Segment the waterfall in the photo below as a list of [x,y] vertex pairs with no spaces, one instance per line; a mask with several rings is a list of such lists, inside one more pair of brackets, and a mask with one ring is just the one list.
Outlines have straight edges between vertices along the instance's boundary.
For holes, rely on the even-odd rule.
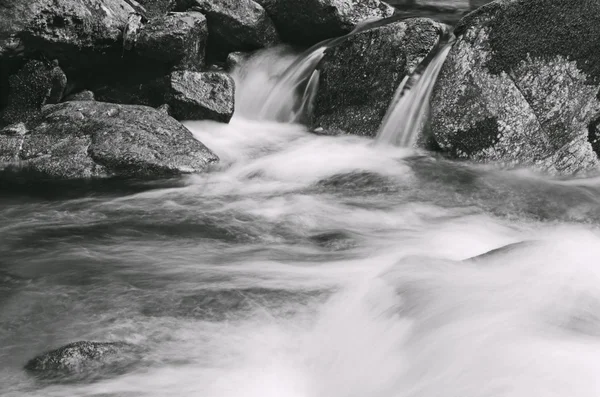
[[418,15],[409,14],[376,20],[365,21],[359,25],[351,32],[346,35],[320,42],[297,56],[289,49],[282,47],[260,51],[232,73],[236,83],[236,113],[248,119],[297,123],[303,123],[310,114],[319,84],[319,75],[318,66],[325,55],[326,50],[341,43],[351,36],[361,32]]
[[411,75],[406,76],[397,89],[382,123],[376,139],[377,143],[406,147],[411,147],[415,146],[429,115],[430,98],[438,76],[451,48],[453,36],[450,32],[443,32],[437,44]]

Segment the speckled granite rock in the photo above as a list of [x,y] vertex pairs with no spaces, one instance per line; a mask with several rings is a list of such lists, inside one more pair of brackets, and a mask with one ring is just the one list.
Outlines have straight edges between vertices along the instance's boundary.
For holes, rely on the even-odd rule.
[[373,19],[379,19],[392,16],[394,12],[394,8],[382,1],[375,0],[259,0],[274,21],[278,31],[284,41],[295,44],[310,45],[329,38],[337,37],[350,32],[362,21]]
[[279,42],[279,37],[274,25],[267,13],[259,4],[252,0],[179,0],[179,9],[191,8],[200,11],[205,14],[208,21],[209,41],[209,51],[216,56],[223,59],[232,51],[249,51],[271,46]]
[[222,72],[202,72],[176,71],[171,74],[168,80],[168,86],[166,90],[165,99],[171,110],[171,114],[178,120],[213,120],[227,123],[233,115],[234,110],[235,84],[231,76]]
[[600,25],[596,22],[600,14],[600,2],[592,0],[499,0],[482,7],[465,17],[456,29],[458,40],[450,53],[441,73],[432,98],[432,132],[437,143],[442,150],[458,158],[467,158],[484,162],[495,162],[509,166],[525,165],[554,174],[570,174],[595,170],[598,166],[598,146],[590,143],[589,137],[595,138],[592,126],[600,114],[599,90],[600,86]]
[[205,16],[198,12],[186,12],[182,13],[172,13],[153,19],[140,29],[134,45],[136,53],[142,57],[151,59],[155,62],[160,62],[175,69],[199,70],[204,67],[206,43],[208,38],[207,22]]
[[0,114],[0,126],[26,121],[31,118],[36,116],[44,105],[57,103],[61,100],[67,84],[67,77],[56,62],[48,63],[35,60],[31,60],[24,65],[18,72],[8,77],[8,103],[6,107]]
[[371,136],[375,135],[397,88],[406,74],[411,73],[436,44],[444,26],[429,19],[417,18],[392,23],[353,35],[339,45],[329,48],[317,69],[320,73],[319,86],[315,101],[312,122],[312,127],[333,133],[341,131],[358,135]]
[[25,369],[31,373],[42,378],[69,378],[73,377],[82,378],[89,376],[96,377],[103,375],[108,375],[108,372],[118,373],[139,359],[139,350],[136,346],[122,342],[97,342],[82,341],[69,344],[36,357],[26,363]]
[[182,125],[162,112],[146,106],[120,105],[90,101],[80,102],[69,102],[47,106],[43,109],[40,117],[26,124],[16,124],[0,130],[0,170],[5,176],[16,175],[22,178],[30,177],[34,178],[43,177],[63,179],[121,177],[152,177],[169,176],[203,171],[209,164],[218,161],[218,157],[192,136],[191,132]]

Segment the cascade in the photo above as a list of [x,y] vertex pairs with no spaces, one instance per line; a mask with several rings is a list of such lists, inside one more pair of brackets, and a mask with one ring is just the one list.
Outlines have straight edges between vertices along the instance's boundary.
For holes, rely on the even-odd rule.
[[376,139],[376,143],[407,147],[412,147],[416,144],[419,137],[429,116],[429,107],[431,95],[439,74],[453,43],[454,36],[448,31],[443,31],[437,44],[415,70],[412,74],[405,77],[397,89],[382,123]]

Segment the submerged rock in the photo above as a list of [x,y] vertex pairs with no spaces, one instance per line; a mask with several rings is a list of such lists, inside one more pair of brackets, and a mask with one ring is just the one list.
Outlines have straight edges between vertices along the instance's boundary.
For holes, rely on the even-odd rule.
[[279,37],[273,23],[263,8],[257,3],[251,0],[180,0],[180,8],[192,7],[201,11],[207,17],[209,34],[209,50],[219,58],[223,58],[233,51],[249,51],[271,46],[279,42]]
[[204,68],[206,42],[208,37],[207,22],[205,16],[198,12],[187,12],[183,13],[172,13],[152,20],[140,29],[135,45],[135,52],[142,57],[163,63],[175,69],[198,70]]
[[397,88],[404,77],[412,72],[438,42],[440,32],[445,26],[429,19],[417,18],[404,21],[398,21],[353,35],[340,44],[326,50],[325,55],[317,69],[320,74],[318,92],[315,99],[312,126],[331,132],[346,132],[359,135],[374,136],[377,131]]
[[191,132],[175,120],[156,110],[145,106],[121,105],[90,101],[80,102],[68,102],[45,107],[39,118],[29,123],[25,128],[0,130],[0,169],[7,175],[17,174],[22,177],[47,177],[60,179],[122,177],[152,177],[176,175],[203,171],[209,164],[218,161],[218,157],[192,136]]
[[227,55],[226,62],[226,71],[231,72],[240,66],[249,59],[252,55],[251,53],[243,52],[233,52]]
[[295,44],[311,45],[326,39],[343,35],[350,32],[361,22],[372,19],[379,19],[392,16],[395,9],[382,1],[375,0],[261,0],[259,2],[265,7],[273,20],[279,33],[284,41]]
[[31,373],[41,378],[81,378],[105,376],[111,374],[118,374],[125,370],[139,359],[139,347],[123,342],[98,342],[80,341],[69,344],[36,357],[26,363],[24,368]]
[[27,63],[15,74],[9,77],[8,81],[9,87],[8,92],[9,98],[7,106],[1,114],[0,125],[16,123],[25,121],[36,115],[45,104],[52,104],[57,103],[61,100],[67,84],[67,77],[55,61],[49,64],[36,60],[32,60]]
[[463,19],[455,31],[458,38],[445,63],[432,97],[431,127],[436,143],[445,152],[455,157],[514,166],[527,166],[555,174],[569,174],[594,170],[599,166],[597,139],[592,130],[600,114],[600,54],[597,43],[600,39],[600,27],[594,17],[600,15],[600,2],[593,0],[528,0],[502,0],[485,5]]
[[228,74],[220,72],[202,72],[176,71],[170,75],[165,99],[170,108],[172,116],[180,120],[213,120],[223,122],[229,122],[234,112],[234,81]]

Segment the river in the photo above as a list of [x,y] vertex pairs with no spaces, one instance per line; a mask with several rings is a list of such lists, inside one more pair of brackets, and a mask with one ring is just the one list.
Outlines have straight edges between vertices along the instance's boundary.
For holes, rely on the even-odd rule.
[[[597,397],[600,393],[597,365],[600,349],[600,179],[555,180],[523,169],[503,170],[490,166],[451,162],[429,152],[381,145],[363,137],[314,135],[301,125],[249,119],[240,113],[228,124],[189,121],[186,126],[222,160],[206,174],[166,181],[35,186],[13,186],[2,190],[0,201],[0,391],[3,396],[385,397]],[[23,364],[44,351],[78,340],[124,341],[145,347],[143,358],[127,372],[89,382],[42,382],[25,373]]]

